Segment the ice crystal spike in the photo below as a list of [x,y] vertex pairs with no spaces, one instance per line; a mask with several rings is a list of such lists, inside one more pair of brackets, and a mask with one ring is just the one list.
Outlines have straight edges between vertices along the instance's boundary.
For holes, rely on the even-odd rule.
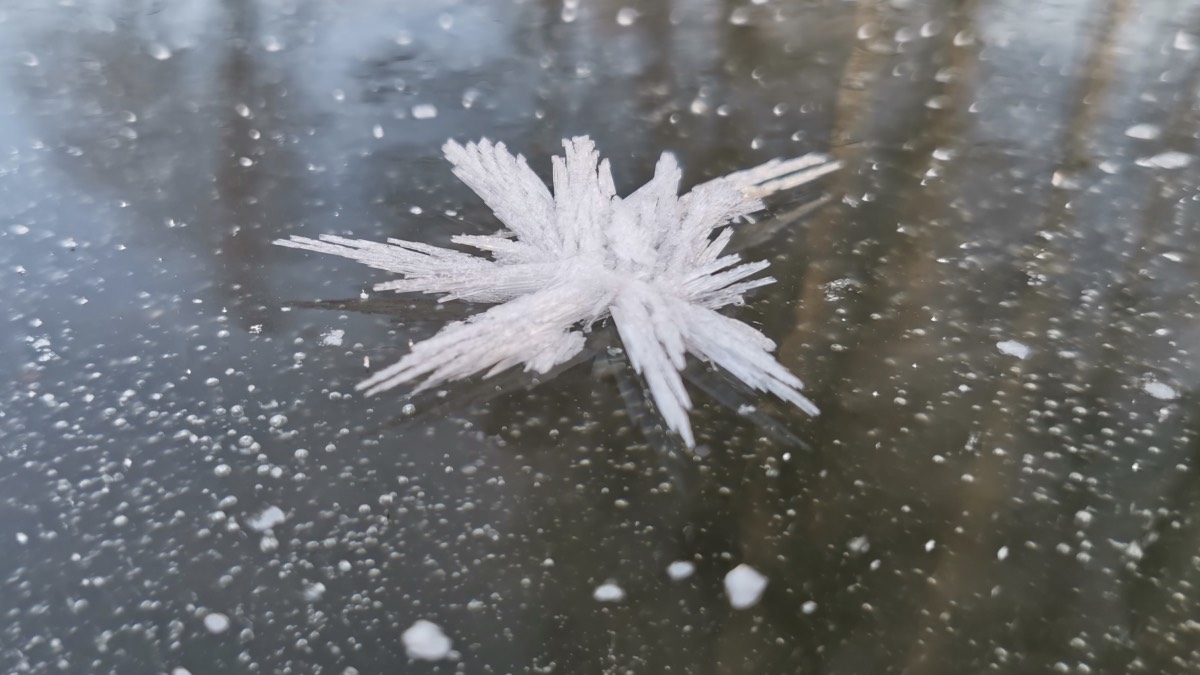
[[770,392],[815,416],[818,408],[801,393],[802,382],[770,356],[776,345],[754,328],[716,312],[723,306],[742,303],[744,292],[775,281],[769,277],[750,278],[767,267],[767,262],[742,263],[738,255],[722,255],[734,219],[763,209],[761,198],[814,180],[839,168],[839,163],[819,154],[771,162],[704,183],[679,197],[680,170],[673,155],[664,152],[649,183],[623,199],[616,194],[608,161],[601,161],[592,141],[585,136],[563,141],[564,155],[552,158],[553,194],[519,155],[513,156],[501,142],[446,143],[443,149],[457,176],[478,194],[508,230],[492,236],[460,235],[453,242],[483,252],[483,256],[394,238],[382,243],[325,235],[316,240],[297,236],[274,242],[279,245],[342,256],[403,277],[375,285],[377,290],[442,294],[442,301],[455,299],[494,304],[488,310],[447,326],[430,338],[418,343],[398,362],[373,374],[357,386],[372,394],[418,379],[418,390],[481,373],[488,376],[517,365],[543,373],[577,355],[585,344],[584,332],[594,323],[611,315],[634,369],[643,377],[666,424],[692,448],[695,442],[688,415],[692,404],[680,375],[687,353],[717,365],[755,389]]

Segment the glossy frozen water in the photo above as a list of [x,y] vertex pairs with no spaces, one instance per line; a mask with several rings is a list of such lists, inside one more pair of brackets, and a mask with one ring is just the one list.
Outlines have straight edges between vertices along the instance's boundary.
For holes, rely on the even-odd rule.
[[[1019,2],[1015,0],[390,2],[48,2],[16,0],[0,7],[0,469],[0,671],[44,673],[707,672],[732,673],[1191,672],[1200,666],[1196,399],[1200,326],[1196,89],[1200,80],[1200,4],[1189,0]],[[820,209],[806,209],[818,191],[771,202],[768,216],[733,241],[780,280],[731,313],[770,336],[824,414],[813,419],[696,366],[686,371],[698,451],[690,456],[662,426],[609,330],[591,336],[589,358],[535,382],[517,377],[364,401],[353,384],[464,312],[457,307],[373,293],[370,270],[270,247],[273,238],[326,232],[447,244],[452,234],[496,231],[485,207],[444,168],[439,148],[446,139],[500,138],[532,160],[576,134],[590,134],[612,160],[621,193],[647,180],[662,149],[679,157],[685,187],[775,157],[827,150],[844,163]],[[743,563],[770,581],[755,605],[732,609],[725,577]]]

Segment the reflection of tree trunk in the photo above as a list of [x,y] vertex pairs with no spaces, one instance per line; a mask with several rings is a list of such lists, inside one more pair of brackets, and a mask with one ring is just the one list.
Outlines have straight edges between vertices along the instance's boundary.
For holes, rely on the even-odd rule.
[[[1200,584],[1200,568],[1195,563],[1195,553],[1200,542],[1200,521],[1194,515],[1200,505],[1200,484],[1194,470],[1168,479],[1170,485],[1158,510],[1143,558],[1127,581],[1126,602],[1133,643],[1131,651],[1146,665],[1146,672],[1169,672],[1190,659],[1194,664],[1196,652],[1184,645],[1191,641],[1177,639],[1177,631],[1192,633],[1200,602],[1189,594]],[[1177,202],[1194,187],[1195,173],[1173,172],[1162,174],[1151,184],[1137,232],[1113,293],[1114,315],[1131,317],[1158,310],[1161,303],[1167,313],[1178,307],[1168,298],[1161,297],[1151,281],[1176,221],[1173,215]],[[1199,101],[1200,61],[1194,62],[1178,91],[1183,92],[1165,128],[1162,148],[1194,151],[1196,130],[1200,125]],[[1194,467],[1200,458],[1200,431],[1194,391],[1189,391],[1178,403],[1185,417],[1179,424],[1189,441],[1190,455],[1187,465]],[[1100,343],[1112,345],[1112,356],[1144,352],[1145,336],[1128,331],[1121,322],[1111,320]],[[1096,391],[1119,391],[1121,374],[1109,368],[1097,368],[1092,377]]]
[[[275,313],[266,311],[262,291],[264,278],[258,266],[268,239],[258,232],[265,217],[261,206],[263,166],[258,144],[252,134],[267,135],[261,127],[271,119],[272,112],[267,106],[272,97],[260,95],[251,51],[256,40],[257,20],[253,3],[227,0],[226,6],[230,16],[232,37],[228,42],[230,51],[221,73],[222,82],[219,88],[226,98],[221,109],[223,120],[220,126],[222,151],[216,157],[215,183],[217,204],[216,221],[210,225],[222,234],[218,250],[223,272],[219,281],[229,302],[238,309],[233,316],[244,326],[268,324]],[[245,116],[236,112],[239,105],[253,106],[261,99],[263,108]]]
[[[942,628],[943,617],[961,615],[986,589],[977,588],[978,571],[992,563],[1003,541],[988,535],[997,517],[1014,511],[1013,498],[1021,465],[1012,458],[990,452],[988,448],[1008,446],[1029,433],[1025,430],[1040,404],[1022,390],[1033,373],[1072,373],[1073,365],[1048,349],[1038,351],[1020,367],[1020,375],[1004,378],[993,400],[1005,402],[984,419],[978,439],[982,450],[965,469],[977,480],[966,484],[959,499],[958,529],[975,535],[974,540],[966,538],[941,557],[931,577],[938,582],[929,595],[913,651],[909,655],[909,668],[912,673],[941,672],[943,664],[952,661],[945,652],[952,635]],[[1127,0],[1112,0],[1105,21],[1082,68],[1079,87],[1067,116],[1058,164],[1060,171],[1074,171],[1086,161],[1087,140],[1092,133],[1112,74],[1117,39],[1129,4]],[[1040,618],[1039,635],[1030,637],[1038,644],[1065,644],[1087,626],[1109,625],[1102,612],[1106,603],[1101,599],[1080,597],[1065,602],[1059,589],[1069,589],[1076,580],[1061,578],[1066,569],[1057,565],[1042,580],[1024,580],[1044,591],[1031,602],[1040,602],[1042,612],[1024,611]],[[1058,320],[1069,315],[1076,295],[1053,292],[1049,287],[1033,285],[1019,304],[1023,311],[1012,329],[1013,335],[1045,335],[1053,328],[1062,328]],[[1066,233],[1077,228],[1067,202],[1074,194],[1054,192],[1042,219],[1042,232]],[[1053,280],[1073,273],[1056,251],[1040,249],[1031,264],[1035,272]],[[1058,494],[1056,510],[1069,516],[1058,520],[1060,541],[1069,541],[1070,514],[1083,507],[1080,491]],[[1056,400],[1070,400],[1071,393],[1043,380],[1039,395]],[[997,622],[996,609],[979,619]],[[1052,532],[1043,532],[1038,538],[1044,541],[1056,539]],[[1081,606],[1094,605],[1095,613],[1084,610],[1085,617],[1079,617]],[[1041,670],[1053,664],[1034,662],[1028,667]]]

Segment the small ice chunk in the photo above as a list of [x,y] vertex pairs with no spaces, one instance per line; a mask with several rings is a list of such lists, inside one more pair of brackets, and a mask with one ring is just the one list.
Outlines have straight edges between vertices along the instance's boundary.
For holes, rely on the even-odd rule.
[[688,578],[694,573],[695,569],[694,564],[688,561],[674,561],[668,565],[667,570],[668,576],[675,581],[679,581]]
[[412,659],[435,661],[446,658],[449,654],[452,646],[451,640],[445,635],[440,626],[424,619],[420,619],[402,633],[402,640],[408,657]]
[[1197,49],[1197,45],[1200,45],[1200,40],[1196,36],[1183,31],[1178,31],[1174,37],[1173,42],[1173,48],[1180,51],[1193,51]]
[[594,590],[593,597],[596,601],[603,602],[618,602],[625,598],[625,591],[618,585],[612,582],[608,582],[599,586]]
[[344,340],[345,330],[339,329],[331,329],[322,335],[320,343],[326,346],[342,346]]
[[1161,133],[1161,128],[1157,125],[1142,123],[1130,127],[1125,130],[1125,135],[1131,138],[1146,140],[1154,140],[1160,137]]
[[848,541],[846,547],[849,552],[856,554],[860,554],[868,552],[870,549],[870,545],[868,537],[864,535],[862,536],[854,537]]
[[268,507],[257,516],[248,521],[249,526],[256,531],[263,532],[271,529],[280,524],[286,520],[286,514],[278,507],[273,505]]
[[725,576],[724,583],[726,592],[731,606],[735,609],[746,609],[757,604],[768,583],[768,579],[751,566],[743,563],[738,565]]
[[1189,154],[1177,151],[1167,151],[1150,157],[1137,159],[1135,163],[1139,166],[1144,167],[1167,169],[1177,169],[1187,167],[1192,161],[1193,157]]
[[802,604],[801,609],[802,614],[807,615],[814,614],[818,607],[818,604],[814,601],[809,600]]
[[636,9],[628,7],[624,7],[617,11],[616,20],[620,26],[630,26],[636,21],[639,16],[639,13]]
[[1164,383],[1155,380],[1151,380],[1143,384],[1143,390],[1148,394],[1156,398],[1163,400],[1173,400],[1179,397],[1178,391],[1172,387]]
[[225,632],[230,627],[230,621],[227,615],[217,612],[213,612],[205,615],[203,622],[206,629],[213,634],[219,634]]
[[1032,350],[1025,344],[1015,341],[1008,340],[999,342],[995,345],[999,351],[1007,355],[1013,356],[1020,359],[1026,359]]
[[414,119],[424,120],[425,119],[431,119],[437,117],[438,112],[436,106],[429,104],[418,104],[412,107],[412,115]]

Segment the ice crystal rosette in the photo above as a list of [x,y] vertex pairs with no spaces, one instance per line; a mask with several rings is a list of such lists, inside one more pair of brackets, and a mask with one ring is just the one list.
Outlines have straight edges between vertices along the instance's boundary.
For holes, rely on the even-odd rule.
[[296,236],[276,244],[346,257],[402,277],[374,285],[377,291],[442,293],[441,301],[460,300],[495,305],[467,320],[448,324],[435,335],[414,345],[408,355],[359,384],[369,395],[421,378],[417,391],[484,372],[486,377],[517,365],[543,373],[577,355],[584,347],[586,331],[595,323],[611,316],[632,366],[642,376],[663,419],[691,448],[695,442],[688,415],[692,404],[680,374],[688,353],[718,366],[756,390],[768,391],[815,416],[818,408],[801,393],[802,382],[773,358],[774,343],[753,327],[717,312],[723,306],[742,303],[745,292],[775,281],[770,277],[750,278],[768,266],[766,262],[742,263],[737,255],[721,255],[730,238],[732,221],[764,208],[762,197],[812,181],[838,168],[837,163],[815,154],[784,161],[777,160],[704,183],[679,196],[680,171],[673,154],[663,153],[650,181],[627,197],[617,197],[608,161],[601,161],[592,141],[585,136],[563,141],[564,156],[553,158],[553,194],[519,155],[513,156],[502,143],[446,143],[443,149],[457,176],[481,197],[507,229],[493,236],[457,235],[452,242],[481,251],[485,256],[393,238],[384,243],[324,235],[317,240]]

